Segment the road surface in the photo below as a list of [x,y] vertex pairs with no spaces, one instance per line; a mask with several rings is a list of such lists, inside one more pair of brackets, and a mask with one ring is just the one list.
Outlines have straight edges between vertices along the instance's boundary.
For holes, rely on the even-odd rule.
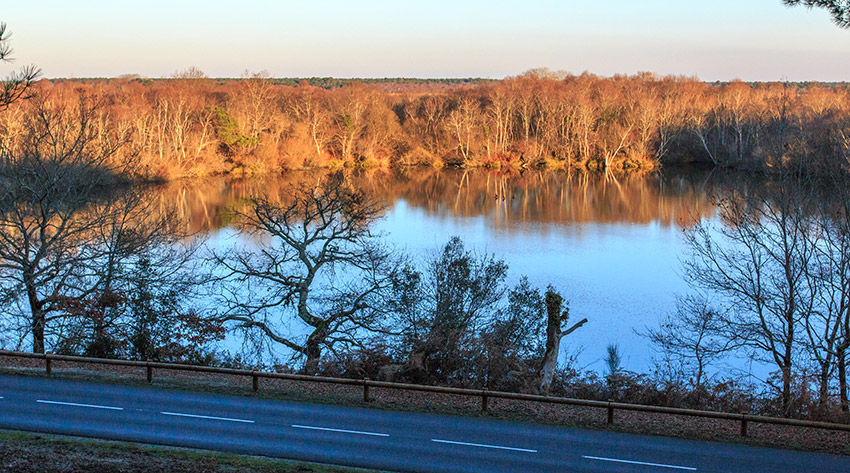
[[752,447],[742,445],[695,441],[482,419],[303,403],[44,378],[0,375],[0,428],[187,447],[406,472],[561,472],[625,472],[658,473],[692,472],[801,473],[850,472],[850,457]]

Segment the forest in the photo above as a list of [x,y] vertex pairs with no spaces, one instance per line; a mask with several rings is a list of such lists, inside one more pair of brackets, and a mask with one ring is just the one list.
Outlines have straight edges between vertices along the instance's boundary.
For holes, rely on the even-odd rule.
[[27,147],[44,116],[78,114],[92,108],[92,146],[108,147],[125,142],[107,163],[134,179],[152,181],[218,174],[240,176],[309,168],[381,167],[418,165],[519,169],[528,168],[615,171],[653,170],[663,165],[698,163],[768,173],[786,170],[822,175],[847,168],[850,155],[850,89],[845,84],[728,82],[711,84],[687,77],[661,77],[648,73],[625,76],[601,77],[586,73],[578,76],[538,69],[500,81],[457,80],[300,80],[271,79],[265,74],[246,74],[242,79],[210,79],[193,67],[165,79],[150,80],[130,75],[114,79],[37,81],[29,89],[34,99],[14,101],[0,116],[0,141],[10,154]]

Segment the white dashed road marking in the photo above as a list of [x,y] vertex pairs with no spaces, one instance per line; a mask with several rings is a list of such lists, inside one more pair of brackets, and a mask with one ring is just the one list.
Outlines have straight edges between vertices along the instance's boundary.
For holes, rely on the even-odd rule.
[[189,414],[172,412],[166,412],[164,411],[159,413],[163,415],[195,418],[213,420],[227,421],[232,422],[253,423],[256,421],[251,420],[232,418],[209,416]]
[[497,449],[516,451],[533,453],[537,453],[537,450],[521,448],[483,444],[462,442],[445,440],[437,439],[431,439],[432,442],[451,444],[477,447]]
[[294,428],[314,430],[327,431],[333,432],[354,434],[376,436],[385,437],[389,437],[389,434],[370,432],[350,430],[329,428],[312,426],[300,425],[290,425]]
[[662,464],[646,462],[634,461],[601,457],[587,456],[582,456],[582,458],[594,460],[613,462],[631,464],[650,466],[665,468],[687,470],[696,472],[697,468],[681,466]]
[[51,404],[56,405],[61,405],[77,407],[94,408],[100,409],[115,410],[125,410],[120,407],[86,404],[77,403],[43,400],[36,400],[37,403]]

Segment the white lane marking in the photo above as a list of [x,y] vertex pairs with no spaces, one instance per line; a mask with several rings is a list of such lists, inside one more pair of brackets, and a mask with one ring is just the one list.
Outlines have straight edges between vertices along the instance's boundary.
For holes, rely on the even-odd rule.
[[370,432],[350,430],[329,428],[301,425],[290,425],[294,428],[315,430],[326,431],[355,434],[375,436],[385,437],[389,437],[389,434]]
[[501,446],[482,444],[462,442],[445,440],[437,439],[431,439],[432,442],[460,445],[469,446],[488,448],[507,450],[525,452],[533,453],[537,453],[537,450],[521,448]]
[[62,405],[78,407],[94,408],[112,410],[125,410],[120,407],[86,404],[77,403],[43,400],[36,400],[37,403],[41,403],[58,405]]
[[582,458],[596,460],[613,462],[622,463],[642,465],[659,467],[664,468],[687,470],[692,471],[696,471],[698,468],[681,466],[644,462],[601,457],[589,456],[582,456]]
[[249,423],[253,423],[256,421],[251,420],[232,418],[198,415],[181,413],[161,411],[160,414],[164,415],[195,418],[213,420],[227,421],[234,422]]

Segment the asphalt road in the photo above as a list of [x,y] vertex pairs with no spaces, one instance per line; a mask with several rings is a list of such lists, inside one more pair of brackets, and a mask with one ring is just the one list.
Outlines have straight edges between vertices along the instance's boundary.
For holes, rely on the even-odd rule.
[[850,457],[635,435],[480,419],[234,397],[160,389],[13,376],[0,376],[0,428],[197,448],[407,472],[648,472],[740,472],[755,473],[850,472]]

